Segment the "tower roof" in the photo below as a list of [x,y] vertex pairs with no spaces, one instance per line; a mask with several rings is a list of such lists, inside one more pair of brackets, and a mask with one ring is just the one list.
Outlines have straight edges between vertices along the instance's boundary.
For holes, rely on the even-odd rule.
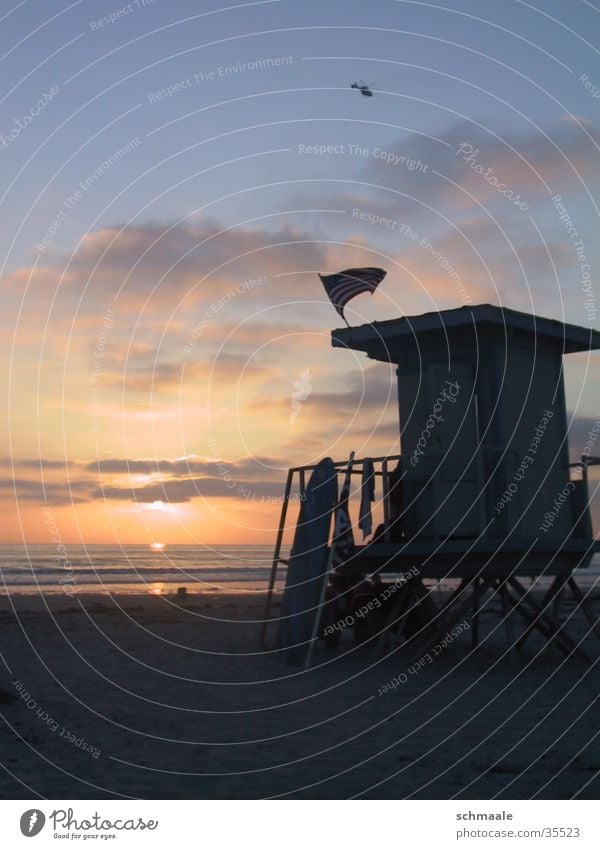
[[375,359],[390,361],[391,350],[403,342],[426,336],[431,339],[438,335],[442,344],[447,345],[449,336],[454,335],[463,328],[471,328],[476,338],[505,338],[508,343],[516,331],[522,339],[530,335],[532,345],[543,340],[565,354],[600,349],[600,333],[594,330],[489,304],[482,304],[398,318],[354,327],[332,330],[332,346],[364,351]]

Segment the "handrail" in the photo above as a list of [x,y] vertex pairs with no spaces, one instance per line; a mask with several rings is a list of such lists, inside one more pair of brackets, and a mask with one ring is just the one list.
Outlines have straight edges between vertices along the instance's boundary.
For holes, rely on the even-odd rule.
[[[270,621],[270,614],[274,589],[278,567],[281,562],[288,565],[288,561],[280,557],[290,496],[295,474],[298,474],[301,497],[304,493],[306,485],[306,473],[314,470],[318,464],[290,467],[288,471],[272,563],[265,607],[265,611],[260,634],[260,645],[265,648],[266,631]],[[389,495],[389,474],[387,464],[394,461],[401,461],[402,455],[398,454],[379,457],[366,457],[362,459],[353,459],[353,466],[358,465],[362,466],[367,459],[371,460],[374,464],[382,463],[382,470],[374,472],[376,476],[383,478],[383,498],[385,539],[389,542],[389,518],[390,514]],[[348,459],[333,463],[337,474],[362,474],[362,469],[348,469]]]
[[281,561],[280,556],[286,517],[293,478],[293,472],[290,468],[288,472],[282,505],[275,549],[273,557],[266,603],[265,614],[260,633],[260,644],[264,649],[266,632],[271,606],[273,593],[278,565]]
[[[363,459],[354,459],[354,465],[363,464],[367,459],[375,463],[387,461],[400,460],[403,456],[400,454],[396,455],[389,455],[377,457],[366,457]],[[341,461],[332,461],[337,473],[343,473],[347,470],[348,460],[343,460]],[[309,465],[292,467],[288,471],[293,473],[304,471],[304,472],[314,470],[318,464],[313,464]]]

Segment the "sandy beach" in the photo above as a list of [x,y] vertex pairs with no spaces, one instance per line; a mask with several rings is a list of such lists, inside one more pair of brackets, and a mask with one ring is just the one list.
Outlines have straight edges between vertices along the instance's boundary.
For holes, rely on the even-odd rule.
[[[346,633],[337,652],[319,646],[309,672],[288,665],[278,652],[262,652],[257,641],[265,598],[263,594],[192,595],[178,607],[172,596],[18,595],[0,598],[1,668],[0,687],[12,697],[0,706],[4,721],[0,730],[3,770],[0,783],[2,797],[91,798],[425,798],[598,798],[600,761],[597,664],[600,657],[600,642],[591,634],[584,644],[593,664],[564,656],[532,636],[517,659],[509,658],[499,602],[487,608],[482,620],[482,646],[472,654],[467,630],[411,675],[398,651],[377,660]],[[571,635],[582,640],[590,626],[569,601],[564,608]],[[384,688],[404,673],[406,682]],[[600,599],[595,589],[594,610],[600,611]]]

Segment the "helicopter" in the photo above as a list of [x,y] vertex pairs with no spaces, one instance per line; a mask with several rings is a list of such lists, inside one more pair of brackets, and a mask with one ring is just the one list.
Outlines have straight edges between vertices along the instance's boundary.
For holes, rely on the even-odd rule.
[[358,89],[361,93],[363,95],[367,97],[372,97],[373,93],[371,90],[371,86],[364,83],[365,82],[361,80],[351,84],[351,88]]

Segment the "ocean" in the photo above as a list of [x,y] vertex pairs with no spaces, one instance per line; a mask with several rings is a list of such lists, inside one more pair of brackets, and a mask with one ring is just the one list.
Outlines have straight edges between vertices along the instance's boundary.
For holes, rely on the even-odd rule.
[[[189,593],[264,592],[268,585],[274,547],[251,545],[186,546],[170,545],[161,550],[154,550],[146,545],[65,545],[65,551],[58,552],[54,545],[0,545],[0,594],[19,593],[126,593],[130,594],[151,593],[158,595],[172,593],[179,587],[185,587]],[[582,588],[600,584],[600,556],[596,554],[589,568],[575,573]],[[276,589],[283,589],[287,568],[280,563],[277,574]],[[455,582],[448,580],[441,583],[450,589]],[[286,558],[289,550],[283,549],[280,556]],[[550,579],[540,578],[542,584]]]
[[[156,594],[171,593],[181,586],[191,593],[238,592],[260,592],[267,589],[274,547],[244,545],[196,546],[167,546],[161,550],[154,550],[146,545],[65,545],[65,551],[58,552],[54,545],[1,545],[0,550],[0,594],[15,593],[152,593]],[[283,587],[287,568],[282,563],[278,570],[277,587]]]

